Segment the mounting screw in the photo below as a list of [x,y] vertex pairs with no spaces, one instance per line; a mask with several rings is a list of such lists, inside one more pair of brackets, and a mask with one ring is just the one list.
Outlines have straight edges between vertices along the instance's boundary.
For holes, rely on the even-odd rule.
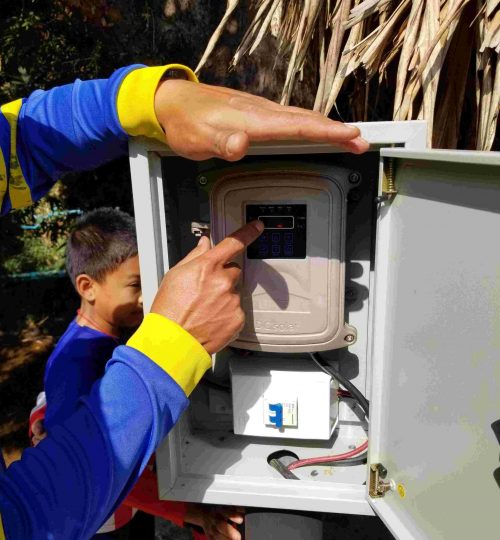
[[358,184],[361,180],[361,174],[358,172],[352,172],[351,174],[350,172],[348,179],[350,184]]
[[356,188],[353,188],[348,195],[348,202],[358,202],[361,198],[360,190]]
[[350,343],[354,342],[355,338],[355,336],[351,334],[347,334],[344,339],[345,339],[346,342]]
[[357,295],[356,291],[354,287],[347,287],[345,293],[346,300],[351,301],[355,299],[356,299]]
[[312,470],[310,474],[314,477],[314,476],[318,476],[318,474],[319,474],[317,470]]
[[199,184],[204,186],[205,185],[208,183],[208,180],[206,176],[201,176],[199,177],[198,178],[198,182]]

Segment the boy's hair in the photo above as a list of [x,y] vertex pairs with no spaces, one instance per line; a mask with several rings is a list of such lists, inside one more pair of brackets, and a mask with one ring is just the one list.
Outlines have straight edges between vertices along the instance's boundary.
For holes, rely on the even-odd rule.
[[115,270],[121,264],[138,253],[134,219],[129,215],[117,209],[109,208],[100,208],[87,213],[78,220],[73,231],[68,238],[66,253],[66,269],[74,286],[78,275],[86,274],[98,282],[102,282],[107,274]]

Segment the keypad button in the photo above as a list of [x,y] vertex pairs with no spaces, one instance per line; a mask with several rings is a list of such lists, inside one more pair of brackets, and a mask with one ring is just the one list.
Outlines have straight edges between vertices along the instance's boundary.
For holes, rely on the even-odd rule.
[[284,234],[284,238],[285,244],[291,245],[292,243],[293,245],[293,240],[294,236],[292,232],[289,232]]
[[272,233],[271,238],[273,243],[279,243],[281,239],[281,237],[280,233]]
[[264,257],[268,255],[269,251],[268,246],[266,245],[260,245],[259,248],[258,253],[259,251],[259,256]]
[[274,244],[276,245],[272,245],[272,255],[275,256],[279,256],[281,253],[281,247],[282,246]]

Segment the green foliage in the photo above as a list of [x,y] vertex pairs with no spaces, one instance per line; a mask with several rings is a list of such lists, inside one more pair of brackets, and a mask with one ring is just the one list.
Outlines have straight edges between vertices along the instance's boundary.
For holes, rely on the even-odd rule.
[[[223,2],[216,0],[149,0],[142,2],[131,0],[3,0],[0,15],[0,104],[26,95],[37,89],[44,89],[82,79],[108,77],[116,68],[135,63],[154,65],[173,61],[193,65],[199,57],[213,27],[217,22],[224,8]],[[39,203],[27,209],[0,219],[0,273],[61,268],[62,261],[61,239],[68,235],[67,223],[50,220],[43,224],[43,230],[23,232],[20,226],[36,223],[37,217],[53,210],[79,208],[86,210],[102,206],[117,206],[128,212],[132,211],[131,191],[128,161],[125,157],[95,171],[71,174]]]
[[[68,233],[71,229],[77,215],[73,213],[68,213],[56,202],[54,194],[49,194],[49,196],[36,206],[14,214],[10,222],[17,232],[15,236],[16,242],[0,254],[0,266],[3,273],[14,274],[28,272],[58,271],[64,269],[65,246]],[[27,229],[22,226],[31,227]]]
[[65,238],[59,238],[56,242],[50,241],[47,237],[33,234],[31,231],[25,231],[21,238],[22,248],[19,253],[8,258],[3,263],[3,268],[9,274],[14,274],[37,271],[39,272],[60,270],[64,269],[64,256]]

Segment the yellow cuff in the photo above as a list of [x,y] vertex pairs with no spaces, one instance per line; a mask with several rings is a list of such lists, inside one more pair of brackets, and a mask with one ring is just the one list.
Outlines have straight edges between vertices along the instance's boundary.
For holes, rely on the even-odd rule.
[[187,67],[179,64],[170,64],[165,66],[140,68],[132,71],[124,78],[117,95],[117,114],[122,127],[130,136],[137,136],[141,135],[165,142],[165,135],[157,119],[154,108],[154,97],[159,83],[165,72],[170,69],[180,69],[185,71],[190,81],[199,82],[193,71]]
[[191,393],[207,369],[211,367],[211,357],[200,343],[178,324],[160,315],[153,313],[149,313],[139,328],[129,340],[127,345],[143,353],[171,376],[184,391],[187,396]]
[[[13,210],[27,207],[33,203],[29,186],[24,176],[17,154],[17,127],[19,114],[23,103],[23,99],[19,99],[4,105],[0,109],[10,126],[10,148],[11,152],[9,165],[10,171],[10,177],[8,183],[9,194]],[[2,157],[0,168],[1,182],[0,192],[3,192],[2,199],[7,187],[6,185],[7,175],[6,165]]]

